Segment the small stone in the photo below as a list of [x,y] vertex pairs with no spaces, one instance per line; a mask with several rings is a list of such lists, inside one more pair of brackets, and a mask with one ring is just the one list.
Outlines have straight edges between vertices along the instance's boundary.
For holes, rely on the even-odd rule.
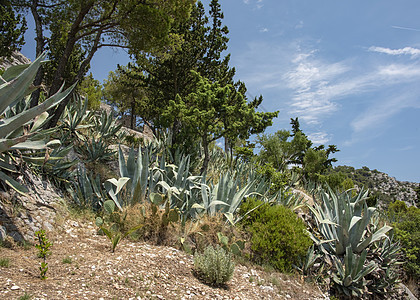
[[20,289],[20,287],[16,285],[13,285],[11,288],[11,290],[16,290]]
[[286,298],[290,299],[292,297],[288,294],[286,294]]

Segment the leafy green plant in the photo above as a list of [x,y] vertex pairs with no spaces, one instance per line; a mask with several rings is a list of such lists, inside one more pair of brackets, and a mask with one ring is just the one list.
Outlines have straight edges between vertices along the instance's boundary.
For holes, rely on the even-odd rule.
[[[0,181],[21,193],[26,193],[27,189],[6,173],[18,172],[15,165],[10,162],[10,155],[12,150],[39,150],[48,147],[48,135],[51,131],[41,131],[40,128],[44,123],[48,116],[47,110],[57,105],[70,94],[74,86],[63,92],[60,90],[55,94],[37,106],[30,108],[25,104],[21,100],[32,91],[31,83],[32,83],[39,67],[46,55],[42,54],[34,62],[27,66],[15,66],[7,69],[0,78],[0,170]],[[26,103],[28,101],[22,100]]]
[[10,266],[10,259],[8,258],[0,258],[0,267],[4,267],[6,268]]
[[[137,230],[144,226],[142,224],[138,225],[131,228],[123,233],[120,232],[120,229],[117,223],[113,223],[107,227],[104,226],[104,219],[100,217],[97,217],[95,222],[102,232],[107,236],[111,243],[111,250],[114,254],[116,248],[120,242],[122,240]],[[115,203],[111,200],[105,201],[103,206],[105,211],[110,215],[115,214]]]
[[[156,231],[157,241],[158,244],[161,244],[166,238],[169,226],[179,221],[179,213],[177,208],[170,208],[170,202],[168,198],[164,195],[157,193],[151,193],[149,199],[150,197],[150,202],[151,214],[149,222],[151,226],[153,226]],[[146,217],[145,211],[143,207],[143,216]]]
[[125,135],[125,140],[129,145],[133,147],[137,147],[143,142],[143,138],[139,138],[134,135],[127,135],[126,137]]
[[300,219],[289,209],[280,205],[272,205],[253,198],[249,198],[241,205],[241,212],[245,212],[252,211],[240,222],[252,235],[251,239],[252,259],[261,264],[268,264],[281,271],[287,271],[291,270],[292,264],[296,264],[301,256],[303,257],[312,243],[302,220]]
[[30,300],[32,297],[32,295],[27,293],[28,292],[24,292],[26,293],[18,298],[20,300]]
[[420,222],[420,208],[414,207],[415,206],[408,207],[403,201],[396,201],[390,205],[387,212],[390,221],[395,229],[395,239],[399,241],[401,245],[402,251],[405,257],[405,263],[402,265],[407,279],[413,278],[417,282],[420,278],[420,230],[419,226]]
[[71,264],[72,262],[72,258],[69,256],[65,256],[67,257],[63,258],[62,263],[65,264]]
[[235,265],[231,256],[231,254],[226,252],[223,248],[219,247],[213,248],[212,246],[208,246],[202,254],[196,253],[194,256],[194,268],[198,277],[202,279],[206,283],[216,286],[220,286],[230,280],[233,275]]
[[39,243],[34,246],[39,250],[38,255],[39,257],[43,259],[39,268],[40,272],[40,278],[43,280],[47,279],[46,274],[48,270],[48,264],[46,261],[47,256],[51,253],[49,249],[52,245],[49,241],[46,235],[44,230],[40,230],[35,232],[35,235],[38,239]]

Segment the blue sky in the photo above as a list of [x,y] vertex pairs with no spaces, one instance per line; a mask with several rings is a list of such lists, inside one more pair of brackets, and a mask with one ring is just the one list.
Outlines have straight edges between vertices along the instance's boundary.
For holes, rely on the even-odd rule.
[[[245,82],[250,96],[264,95],[263,108],[268,111],[279,110],[280,114],[268,132],[272,133],[280,129],[290,129],[290,118],[299,117],[302,129],[316,144],[336,144],[341,151],[335,154],[339,165],[350,165],[358,168],[365,166],[385,172],[399,180],[420,182],[420,2],[416,0],[374,0],[368,1],[356,0],[348,1],[326,0],[220,0],[225,17],[224,24],[228,25],[230,39],[228,52],[232,55],[230,64],[236,68],[236,78]],[[115,69],[117,64],[127,64],[128,58],[123,52],[106,49],[98,53],[91,64],[94,77],[101,80],[107,77],[108,72]],[[27,45],[22,52],[32,58],[34,48]]]

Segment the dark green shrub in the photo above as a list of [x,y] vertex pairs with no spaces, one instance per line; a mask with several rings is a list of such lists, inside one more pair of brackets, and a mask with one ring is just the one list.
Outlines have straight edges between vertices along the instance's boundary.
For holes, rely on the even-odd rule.
[[244,202],[241,207],[241,213],[245,213],[258,206],[260,206],[250,213],[242,222],[243,226],[252,234],[251,242],[252,258],[255,262],[262,264],[268,264],[281,271],[288,271],[292,269],[292,264],[296,264],[300,257],[305,256],[307,250],[312,244],[311,240],[306,230],[304,223],[292,211],[281,205],[272,205],[251,198]]
[[194,257],[194,267],[197,274],[203,281],[207,283],[215,286],[219,286],[225,283],[230,280],[233,274],[234,270],[234,263],[231,254],[226,252],[224,249],[219,246],[213,249],[213,246],[209,246],[205,249],[203,254],[198,254],[197,251]]
[[395,238],[400,241],[403,252],[406,258],[406,260],[403,267],[408,278],[418,281],[420,278],[420,230],[419,226],[420,222],[420,209],[413,206],[407,207],[405,203],[397,200],[388,207],[388,217],[395,229]]

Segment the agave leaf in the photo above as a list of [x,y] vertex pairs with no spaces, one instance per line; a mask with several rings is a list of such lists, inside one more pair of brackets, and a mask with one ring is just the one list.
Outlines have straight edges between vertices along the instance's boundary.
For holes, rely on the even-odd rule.
[[35,132],[44,124],[47,119],[49,115],[48,112],[45,111],[36,117],[33,126],[32,124],[31,132]]
[[0,153],[7,151],[13,146],[15,145],[23,142],[33,135],[34,134],[30,134],[30,135],[21,136],[11,139],[0,139]]
[[117,195],[114,192],[113,185],[108,181],[106,181],[104,185],[109,195],[114,202],[116,206],[117,206],[119,210],[122,210],[122,207],[119,200],[118,199]]
[[12,172],[17,172],[16,166],[8,163],[8,162],[5,161],[0,158],[0,168],[7,171]]
[[350,226],[349,227],[349,231],[351,231],[351,230],[355,224],[361,220],[363,218],[361,217],[353,216],[351,220]]
[[229,222],[230,224],[234,226],[235,224],[233,217],[233,214],[231,212],[228,212],[224,213],[224,215]]
[[11,132],[42,113],[43,112],[53,107],[58,104],[62,101],[70,94],[74,87],[75,87],[76,83],[63,92],[61,92],[61,88],[57,93],[42,103],[34,107],[24,111],[23,112],[5,120],[4,119],[4,123],[0,125],[0,138],[4,138]]
[[6,184],[17,192],[21,194],[26,196],[26,193],[28,193],[28,189],[9,176],[4,173],[0,171],[0,177],[1,181],[5,182]]
[[118,180],[114,178],[106,180],[109,182],[113,184],[117,188],[115,192],[115,195],[117,195],[125,185],[125,184],[131,179],[127,177],[122,177],[118,179]]
[[384,225],[384,226],[371,235],[367,238],[358,244],[356,250],[358,252],[362,251],[364,249],[370,245],[370,244],[380,240],[383,238],[386,238],[386,233],[392,229],[393,228],[387,225]]
[[[119,161],[119,166],[120,176],[123,177],[128,177],[129,175],[128,176],[127,166],[125,162],[124,156],[120,145],[119,148],[119,157],[118,155]],[[132,150],[133,149],[130,149],[130,155]]]
[[39,140],[35,141],[26,141],[15,145],[10,148],[13,150],[17,149],[24,150],[40,150],[45,148],[46,146],[46,142],[43,140]]
[[[45,145],[48,147],[52,147],[59,146],[61,145],[61,141],[57,139],[55,139],[50,141]],[[61,158],[63,158],[62,156]]]
[[5,81],[9,81],[15,78],[20,74],[27,68],[28,68],[30,64],[23,64],[21,65],[17,65],[11,66],[5,70],[3,74],[2,73],[2,77]]
[[17,77],[10,81],[5,83],[0,86],[0,114],[2,114],[8,106],[12,104],[16,101],[20,99],[25,95],[27,86],[30,86],[34,79],[42,60],[46,57],[46,53],[44,52]]
[[198,209],[202,209],[205,210],[205,207],[204,206],[197,203],[194,203],[192,206],[192,208]]
[[137,202],[143,201],[144,200],[142,194],[143,196],[143,191],[140,182],[136,182],[138,183],[135,186],[135,188],[131,198],[131,204],[133,204]]

